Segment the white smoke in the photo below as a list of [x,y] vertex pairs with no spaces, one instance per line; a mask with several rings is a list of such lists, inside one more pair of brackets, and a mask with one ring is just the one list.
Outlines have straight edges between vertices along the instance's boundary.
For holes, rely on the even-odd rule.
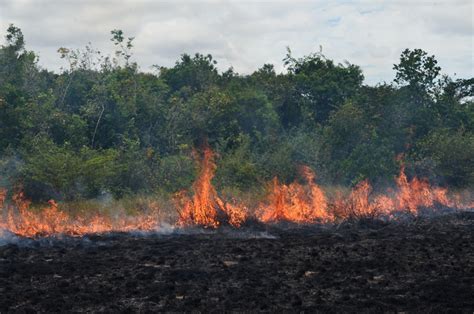
[[[230,228],[216,229],[188,228],[179,228],[170,224],[160,224],[155,230],[147,231],[131,231],[124,234],[111,232],[112,233],[86,235],[81,237],[72,237],[61,234],[35,239],[18,236],[8,230],[0,229],[0,247],[13,244],[22,247],[40,247],[57,245],[61,246],[78,245],[83,246],[96,245],[101,246],[108,245],[107,237],[117,235],[127,237],[154,237],[167,236],[200,235],[204,235],[215,236],[234,239],[277,239],[278,237],[271,234],[267,231],[255,230],[238,230]],[[94,237],[99,235],[99,239]]]
[[0,228],[0,246],[3,246],[9,244],[19,244],[22,240],[21,238],[10,232],[6,230]]

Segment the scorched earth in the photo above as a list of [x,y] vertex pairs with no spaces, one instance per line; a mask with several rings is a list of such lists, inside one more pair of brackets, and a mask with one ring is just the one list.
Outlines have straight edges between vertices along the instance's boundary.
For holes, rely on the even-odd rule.
[[304,311],[308,313],[334,311],[374,312],[387,311],[441,312],[450,311],[472,313],[474,306],[473,290],[474,282],[474,213],[465,212],[424,219],[419,218],[403,221],[382,222],[375,220],[363,220],[325,227],[265,226],[259,225],[239,230],[182,231],[166,235],[152,234],[144,235],[122,234],[94,235],[73,238],[32,240],[22,239],[0,247],[0,312],[44,312],[188,311],[221,312],[225,310],[250,311]]

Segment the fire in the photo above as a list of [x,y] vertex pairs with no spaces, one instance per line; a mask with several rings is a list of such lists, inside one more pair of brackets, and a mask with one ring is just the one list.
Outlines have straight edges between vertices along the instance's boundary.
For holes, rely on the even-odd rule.
[[433,188],[426,180],[422,179],[414,178],[410,181],[407,180],[407,176],[405,175],[404,166],[402,165],[399,176],[396,178],[396,182],[398,189],[398,193],[396,203],[397,210],[406,209],[412,213],[416,214],[418,209],[422,207],[431,207],[437,204],[447,207],[452,207],[453,203],[448,198],[447,193],[447,189],[437,187]]
[[467,204],[462,203],[460,196],[456,195],[450,198],[447,189],[439,187],[432,187],[427,180],[415,177],[409,181],[406,175],[404,166],[402,166],[399,175],[395,178],[396,190],[390,190],[385,194],[375,194],[371,185],[368,180],[361,181],[348,193],[338,192],[331,198],[327,197],[324,192],[314,181],[314,174],[309,167],[303,168],[303,176],[306,180],[306,186],[294,182],[288,185],[279,183],[278,179],[274,178],[267,201],[261,205],[257,215],[262,222],[270,222],[287,221],[297,223],[333,222],[353,218],[372,218],[385,217],[390,219],[398,213],[406,212],[417,216],[422,208],[434,208],[438,206],[456,209],[472,208],[473,203]]
[[313,223],[318,221],[325,222],[332,219],[332,215],[327,211],[328,207],[326,196],[322,190],[315,182],[315,173],[308,167],[302,167],[301,171],[303,176],[306,180],[307,186],[294,182],[288,185],[280,184],[276,176],[273,180],[271,191],[266,204],[261,204],[258,216],[262,222],[288,221],[298,223]]
[[[30,209],[30,202],[26,200],[22,192],[19,192],[12,197],[13,204],[5,206],[4,201],[4,197],[0,197],[0,207],[6,209],[4,220],[0,220],[0,228],[7,230],[20,236],[29,237],[47,236],[52,235],[63,234],[71,236],[81,236],[92,233],[120,232],[139,231],[149,231],[156,230],[159,224],[157,208],[149,213],[136,216],[124,216],[113,219],[105,215],[96,214],[91,217],[80,216],[74,217],[59,209],[57,203],[53,200],[48,201],[48,206],[37,211]],[[6,194],[4,191],[0,196]]]
[[[256,207],[255,217],[264,223],[272,223],[284,221],[301,224],[330,223],[353,218],[371,218],[384,217],[389,219],[402,212],[418,216],[420,209],[441,207],[457,209],[474,208],[474,203],[463,204],[461,195],[452,195],[444,188],[431,186],[427,180],[415,177],[410,180],[405,173],[405,169],[402,165],[399,175],[395,179],[395,188],[384,193],[375,193],[368,180],[361,181],[350,191],[345,193],[340,190],[333,195],[326,193],[316,182],[316,174],[308,167],[300,167],[300,173],[305,183],[294,182],[289,184],[282,183],[275,177],[270,184],[267,198]],[[0,188],[0,229],[7,230],[21,236],[33,237],[63,234],[74,236],[80,236],[91,233],[126,232],[137,230],[146,231],[156,230],[160,224],[159,207],[155,204],[150,204],[151,211],[132,216],[118,214],[113,218],[109,215],[97,213],[92,215],[72,215],[62,210],[54,200],[50,200],[47,206],[38,210],[31,208],[30,203],[21,192],[14,194],[9,202],[7,198],[7,191]],[[179,216],[176,225],[181,226],[198,226],[206,228],[216,228],[223,225],[239,227],[249,218],[250,209],[234,200],[228,202],[220,197],[212,183],[216,170],[215,155],[208,145],[204,145],[200,154],[196,153],[199,169],[199,174],[192,187],[192,195],[182,192],[178,193],[175,199]]]
[[246,209],[239,206],[227,203],[219,197],[217,192],[212,184],[212,180],[215,174],[216,166],[214,159],[214,153],[206,143],[203,148],[202,157],[200,164],[200,173],[193,185],[193,195],[191,199],[182,192],[177,195],[177,199],[179,216],[178,225],[183,226],[195,225],[205,227],[215,228],[223,223],[227,223],[238,228],[244,222],[247,216]]
[[337,217],[345,219],[353,218],[376,217],[380,212],[380,203],[378,197],[376,202],[370,199],[372,188],[368,180],[363,180],[354,187],[347,198],[344,198],[341,193],[338,194],[334,203],[333,204],[333,209]]

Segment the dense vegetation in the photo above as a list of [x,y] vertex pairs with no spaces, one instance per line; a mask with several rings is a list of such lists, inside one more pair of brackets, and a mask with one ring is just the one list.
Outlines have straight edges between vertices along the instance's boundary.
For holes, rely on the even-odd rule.
[[170,193],[190,186],[196,173],[191,150],[206,140],[218,154],[218,170],[215,181],[219,188],[240,192],[260,188],[275,175],[285,182],[297,178],[299,164],[308,165],[316,171],[319,180],[327,184],[351,185],[366,177],[380,186],[390,181],[398,172],[401,153],[411,175],[418,174],[442,184],[463,188],[474,185],[474,79],[453,79],[440,75],[441,71],[434,57],[419,49],[403,51],[399,63],[394,66],[394,81],[373,86],[364,85],[363,73],[359,67],[350,63],[337,64],[320,53],[315,53],[296,59],[289,50],[285,59],[286,73],[276,74],[273,65],[266,64],[250,75],[240,75],[231,69],[222,73],[217,70],[215,60],[209,55],[182,55],[172,68],[156,67],[154,73],[140,71],[132,56],[133,38],[126,38],[120,30],[112,31],[112,40],[116,48],[115,55],[108,57],[88,46],[82,50],[58,49],[67,66],[59,74],[38,67],[36,53],[27,50],[21,30],[12,25],[7,30],[5,43],[0,49],[0,175],[1,184],[20,185],[31,199],[40,200],[51,198],[70,200],[96,197],[109,192],[117,198],[132,194],[163,192]]

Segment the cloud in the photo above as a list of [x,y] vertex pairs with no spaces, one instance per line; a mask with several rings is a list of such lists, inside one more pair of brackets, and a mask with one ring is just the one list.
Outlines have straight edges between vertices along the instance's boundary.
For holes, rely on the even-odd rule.
[[218,60],[221,71],[232,65],[238,73],[250,73],[266,63],[273,63],[278,71],[284,71],[282,60],[286,52],[285,47],[289,45],[296,56],[301,56],[318,50],[321,44],[326,56],[340,62],[346,60],[359,65],[363,68],[367,83],[372,84],[382,81],[391,81],[394,76],[392,67],[397,61],[402,50],[406,48],[421,48],[436,56],[445,73],[462,77],[473,77],[473,5],[471,1],[434,2],[430,1],[285,1],[281,0],[265,1],[183,1],[150,1],[124,0],[120,1],[0,0],[0,26],[3,31],[12,22],[23,30],[29,49],[39,52],[41,65],[56,70],[63,64],[56,51],[60,47],[80,48],[90,42],[101,51],[112,51],[110,29],[122,29],[127,36],[135,36],[134,58],[145,71],[152,65],[172,66],[182,53],[210,53]]

